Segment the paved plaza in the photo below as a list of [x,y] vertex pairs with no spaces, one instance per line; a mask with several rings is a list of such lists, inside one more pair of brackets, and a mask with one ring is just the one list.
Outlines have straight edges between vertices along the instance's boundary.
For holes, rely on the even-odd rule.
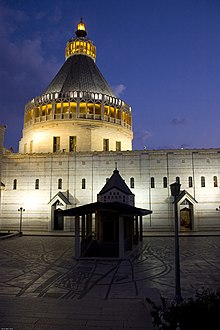
[[[0,241],[0,328],[27,329],[147,329],[152,330],[152,326],[150,314],[143,302],[144,291],[150,288],[157,288],[162,295],[170,300],[174,298],[174,237],[145,237],[143,241],[129,256],[128,260],[89,260],[77,261],[73,259],[74,237],[23,236]],[[205,236],[199,237],[185,236],[180,238],[181,270],[181,277],[182,297],[187,298],[203,287],[214,289],[220,288],[220,236]]]

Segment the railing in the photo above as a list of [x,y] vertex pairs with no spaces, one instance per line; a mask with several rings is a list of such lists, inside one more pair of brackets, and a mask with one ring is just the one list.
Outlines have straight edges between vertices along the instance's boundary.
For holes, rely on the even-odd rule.
[[37,123],[55,120],[66,120],[81,119],[88,120],[86,119],[93,120],[97,120],[102,121],[100,120],[118,125],[119,125],[130,130],[132,129],[130,125],[124,121],[120,119],[116,119],[106,115],[102,116],[101,115],[85,114],[80,113],[79,112],[78,117],[76,113],[72,114],[73,113],[67,113],[63,114],[54,114],[54,116],[50,115],[36,117],[30,120],[24,124],[24,128],[30,127],[32,124]]

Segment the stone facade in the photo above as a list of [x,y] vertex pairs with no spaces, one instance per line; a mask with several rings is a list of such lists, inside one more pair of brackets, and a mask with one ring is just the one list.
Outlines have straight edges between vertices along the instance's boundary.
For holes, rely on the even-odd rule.
[[54,145],[53,144],[53,137],[60,137],[59,148],[60,152],[66,151],[68,152],[70,148],[70,136],[76,136],[76,142],[75,151],[98,151],[103,150],[103,139],[109,140],[109,151],[116,151],[116,142],[120,142],[121,150],[132,150],[132,141],[133,135],[132,131],[126,128],[100,120],[101,121],[94,121],[87,119],[88,120],[60,121],[49,121],[34,125],[23,131],[23,137],[20,142],[19,147],[19,153],[44,153],[53,152]]
[[[135,207],[145,208],[154,211],[144,221],[144,230],[173,230],[174,226],[173,201],[170,192],[170,184],[176,181],[177,177],[181,184],[181,195],[178,204],[179,220],[183,222],[185,216],[189,210],[188,218],[189,226],[180,226],[180,230],[209,230],[220,229],[219,213],[215,211],[219,204],[220,149],[176,150],[106,152],[28,154],[24,155],[9,153],[3,154],[2,167],[2,181],[5,186],[1,196],[2,210],[1,221],[2,229],[17,229],[19,216],[17,209],[22,206],[26,209],[23,218],[23,230],[54,230],[54,212],[57,208],[65,209],[97,201],[97,194],[111,175],[116,163],[121,175],[135,196]],[[62,229],[69,231],[73,229],[71,219],[66,218]]]

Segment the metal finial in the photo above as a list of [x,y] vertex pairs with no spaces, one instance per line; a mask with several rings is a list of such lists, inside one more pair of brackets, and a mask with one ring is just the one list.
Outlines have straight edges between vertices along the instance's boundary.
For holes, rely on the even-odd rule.
[[115,162],[115,170],[117,170],[117,162]]

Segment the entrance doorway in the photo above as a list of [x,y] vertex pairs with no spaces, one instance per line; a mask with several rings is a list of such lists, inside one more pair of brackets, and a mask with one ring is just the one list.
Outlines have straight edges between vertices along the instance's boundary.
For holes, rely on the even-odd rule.
[[64,220],[62,215],[57,212],[61,210],[60,209],[56,209],[55,211],[54,209],[54,230],[63,230],[64,228]]
[[191,210],[188,208],[186,207],[180,210],[180,230],[191,230],[192,228],[192,219]]

